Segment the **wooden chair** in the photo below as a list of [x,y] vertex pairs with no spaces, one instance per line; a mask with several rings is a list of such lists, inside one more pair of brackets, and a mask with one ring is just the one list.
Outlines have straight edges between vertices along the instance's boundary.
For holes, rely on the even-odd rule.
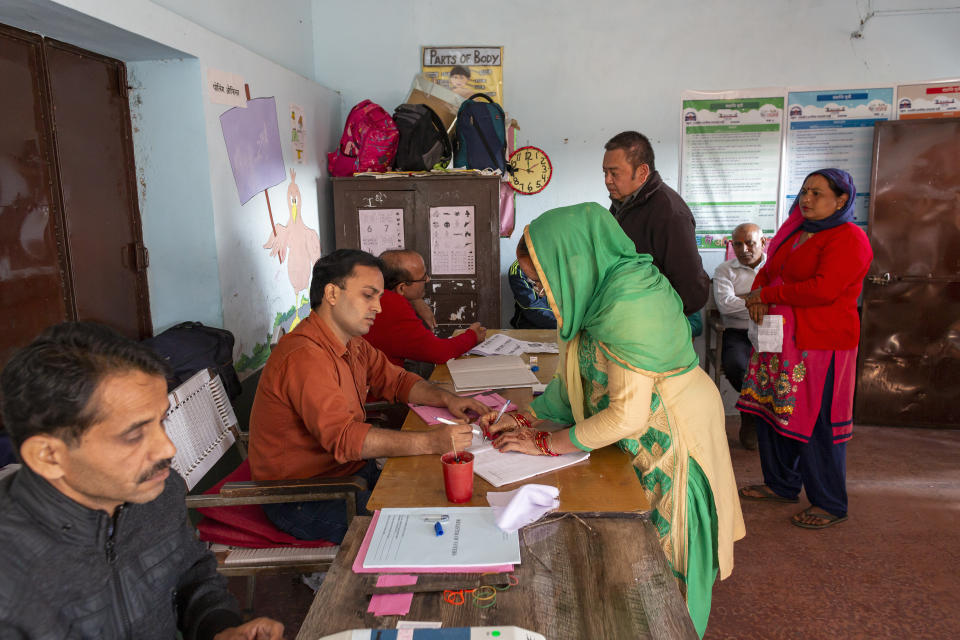
[[187,507],[205,515],[197,526],[200,539],[211,543],[226,540],[235,544],[214,547],[218,562],[218,571],[225,576],[247,576],[246,609],[252,609],[256,575],[287,573],[307,573],[326,570],[332,564],[339,547],[325,541],[300,541],[275,528],[258,505],[273,503],[332,500],[346,500],[348,521],[356,515],[356,492],[368,490],[367,481],[357,475],[341,478],[259,482],[250,480],[245,448],[237,427],[237,420],[218,376],[211,370],[202,371],[169,394],[171,407],[165,419],[168,434],[178,449],[173,467],[185,478],[191,491],[209,474],[215,473],[214,467],[230,453],[234,462],[239,458],[242,463],[206,493],[187,495]]
[[719,386],[723,369],[722,364],[722,340],[724,328],[723,319],[716,306],[714,296],[713,279],[711,279],[708,299],[703,311],[704,315],[705,369],[709,375],[712,366],[714,383]]

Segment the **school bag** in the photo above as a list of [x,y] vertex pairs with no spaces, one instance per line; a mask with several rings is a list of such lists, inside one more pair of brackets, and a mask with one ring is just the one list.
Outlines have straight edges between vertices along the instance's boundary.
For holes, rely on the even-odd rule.
[[399,142],[394,165],[401,170],[412,171],[429,170],[439,163],[445,167],[452,158],[452,145],[439,116],[429,107],[423,104],[401,104],[396,109],[393,116],[399,132]]
[[350,176],[357,172],[375,171],[380,172],[388,170],[392,163],[396,154],[399,135],[394,121],[383,108],[369,100],[364,100],[352,108],[347,118],[337,151],[328,153],[328,171],[331,176]]
[[213,368],[219,375],[230,399],[240,396],[241,385],[233,364],[232,354],[235,340],[233,334],[229,330],[206,326],[199,322],[183,322],[172,327],[152,338],[141,341],[167,361],[172,371],[167,377],[168,391],[174,389],[202,369]]
[[505,172],[507,168],[505,153],[506,149],[505,116],[501,107],[484,94],[478,93],[463,102],[459,108],[457,120],[457,147],[455,153],[455,166],[476,169],[499,169]]

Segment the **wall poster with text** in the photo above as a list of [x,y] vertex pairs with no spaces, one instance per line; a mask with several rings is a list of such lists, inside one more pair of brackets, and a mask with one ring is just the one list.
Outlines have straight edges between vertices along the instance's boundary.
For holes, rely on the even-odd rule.
[[787,105],[787,133],[783,180],[785,184],[781,218],[786,218],[806,175],[818,169],[837,168],[848,172],[853,179],[857,192],[854,213],[856,225],[867,227],[872,164],[874,122],[893,119],[894,91],[892,87],[859,89],[834,89],[789,91]]
[[697,223],[696,238],[700,249],[723,249],[734,228],[744,222],[756,223],[769,235],[777,228],[777,205],[780,171],[784,106],[783,89],[759,89],[730,91],[685,91],[682,95],[682,134],[680,192],[690,208]]
[[423,46],[421,50],[421,60],[422,72],[434,83],[449,89],[464,99],[478,93],[485,94],[503,107],[502,84],[502,69],[503,47],[489,46]]
[[930,83],[907,85],[901,85],[897,87],[897,105],[898,119],[918,119],[952,117],[960,117],[960,79],[955,80]]

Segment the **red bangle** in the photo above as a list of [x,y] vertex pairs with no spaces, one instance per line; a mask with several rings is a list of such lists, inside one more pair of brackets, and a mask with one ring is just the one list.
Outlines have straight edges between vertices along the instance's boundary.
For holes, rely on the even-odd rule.
[[512,414],[512,416],[518,424],[518,426],[522,426],[530,429],[532,425],[531,425],[528,419],[519,412]]
[[560,454],[553,452],[549,447],[548,441],[550,437],[550,432],[542,431],[537,431],[535,438],[535,442],[538,448],[543,454],[555,457],[559,456]]

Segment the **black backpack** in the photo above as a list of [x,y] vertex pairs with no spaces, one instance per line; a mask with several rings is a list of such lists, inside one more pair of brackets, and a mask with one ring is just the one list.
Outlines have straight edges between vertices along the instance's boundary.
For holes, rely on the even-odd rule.
[[438,162],[446,166],[453,156],[452,145],[441,120],[431,108],[422,104],[401,104],[396,108],[393,117],[399,131],[399,144],[394,163],[398,170],[414,171],[431,170]]
[[233,365],[232,354],[235,340],[233,334],[228,330],[206,326],[199,322],[184,322],[168,329],[155,337],[144,340],[143,343],[165,359],[172,369],[172,375],[167,378],[169,391],[184,382],[201,369],[212,368],[218,373],[231,400],[241,394],[241,385]]

